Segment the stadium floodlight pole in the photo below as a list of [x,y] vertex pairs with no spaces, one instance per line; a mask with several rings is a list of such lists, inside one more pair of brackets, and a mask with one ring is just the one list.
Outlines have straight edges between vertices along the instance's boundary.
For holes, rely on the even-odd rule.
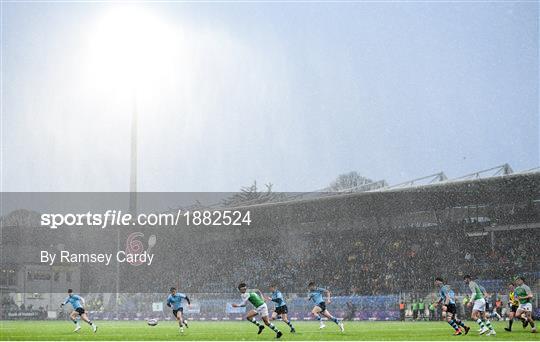
[[[179,32],[175,25],[170,25],[160,16],[148,8],[145,4],[135,3],[120,3],[108,8],[97,21],[95,30],[89,39],[88,68],[90,81],[95,80],[100,84],[104,83],[111,86],[121,93],[127,95],[131,92],[133,102],[132,107],[131,118],[129,201],[129,212],[135,220],[137,212],[137,185],[138,143],[137,139],[138,123],[137,99],[139,95],[147,93],[144,87],[155,83],[160,77],[169,75],[177,63],[179,50]],[[118,303],[120,292],[121,268],[117,262],[116,277],[116,310],[118,315]],[[122,250],[122,235],[119,228],[117,232],[117,249]]]
[[[136,91],[134,88],[133,93],[133,103],[131,119],[131,134],[130,138],[131,142],[130,145],[131,149],[130,154],[130,175],[129,198],[129,212],[134,219],[137,214],[137,181],[138,143],[138,117],[137,110]],[[117,262],[116,273],[116,304],[115,306],[117,319],[119,319],[119,309],[120,279],[120,263]],[[120,229],[117,229],[117,251],[119,251],[121,247],[121,238]]]
[[133,108],[131,122],[131,147],[130,170],[130,196],[129,209],[130,213],[134,218],[137,213],[137,179],[138,145],[138,133],[137,135],[138,125],[137,103],[136,98],[136,88],[133,91]]

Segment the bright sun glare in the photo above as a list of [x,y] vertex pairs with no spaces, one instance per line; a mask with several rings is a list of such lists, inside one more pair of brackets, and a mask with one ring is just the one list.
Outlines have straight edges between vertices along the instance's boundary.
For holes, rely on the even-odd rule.
[[180,41],[179,29],[165,22],[162,18],[144,8],[127,6],[123,6],[108,10],[97,22],[94,30],[89,38],[88,67],[89,74],[96,84],[125,88],[129,87],[140,88],[169,74],[178,62]]

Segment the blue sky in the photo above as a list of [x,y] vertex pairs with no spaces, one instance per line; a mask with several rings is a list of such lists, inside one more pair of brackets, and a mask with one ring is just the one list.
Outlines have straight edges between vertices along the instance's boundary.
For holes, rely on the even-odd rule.
[[[305,191],[323,188],[340,173],[356,170],[370,178],[396,183],[443,170],[452,177],[509,162],[517,171],[539,166],[539,11],[537,2],[505,3],[370,2],[366,3],[148,3],[135,6],[172,29],[163,40],[176,51],[145,70],[134,70],[138,78],[137,105],[139,116],[139,191],[233,191],[255,180],[274,183],[277,191]],[[113,8],[122,11],[123,5],[98,3],[2,3],[2,187],[4,191],[127,191],[129,183],[129,117],[133,103],[126,86],[108,78],[107,72],[90,68],[95,51],[94,41],[103,19]],[[151,73],[167,63],[166,72]],[[97,51],[108,58],[107,51]]]

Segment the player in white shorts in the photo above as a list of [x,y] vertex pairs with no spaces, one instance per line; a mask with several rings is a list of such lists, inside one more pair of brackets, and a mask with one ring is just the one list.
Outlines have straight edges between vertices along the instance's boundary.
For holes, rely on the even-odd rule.
[[485,298],[481,298],[479,299],[475,299],[473,303],[473,311],[481,312],[485,312],[486,304]]
[[518,306],[518,310],[529,312],[532,312],[532,303],[524,303],[526,304],[521,304]]
[[532,291],[530,289],[525,283],[523,277],[518,277],[516,280],[516,284],[517,286],[514,291],[515,297],[519,301],[519,305],[516,314],[516,316],[524,320],[523,328],[530,324],[532,333],[536,333],[536,328],[534,320],[532,317],[532,305],[531,301],[533,297]]
[[258,327],[258,335],[264,330],[265,326],[259,323],[255,318],[256,314],[260,315],[265,325],[267,326],[275,332],[278,339],[282,336],[282,332],[270,322],[269,317],[268,308],[264,300],[264,296],[260,290],[247,290],[247,286],[244,282],[238,285],[238,289],[241,294],[242,302],[241,304],[232,304],[233,307],[245,307],[249,301],[253,305],[254,309],[249,311],[246,316],[246,319],[250,322],[254,324]]
[[268,317],[269,315],[268,307],[267,307],[266,303],[256,308],[255,309],[256,313],[262,317]]
[[479,334],[481,335],[487,332],[489,333],[486,335],[496,335],[496,333],[492,326],[490,320],[485,316],[486,306],[485,295],[480,286],[476,282],[472,281],[471,276],[467,275],[464,278],[464,283],[468,285],[472,293],[471,296],[471,300],[466,306],[473,306],[471,318],[477,322],[480,327],[480,331]]

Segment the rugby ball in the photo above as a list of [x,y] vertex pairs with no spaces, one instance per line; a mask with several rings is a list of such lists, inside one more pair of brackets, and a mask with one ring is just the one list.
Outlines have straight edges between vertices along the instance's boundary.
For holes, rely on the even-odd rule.
[[148,319],[147,322],[148,325],[151,326],[156,326],[158,324],[158,320],[156,319]]

